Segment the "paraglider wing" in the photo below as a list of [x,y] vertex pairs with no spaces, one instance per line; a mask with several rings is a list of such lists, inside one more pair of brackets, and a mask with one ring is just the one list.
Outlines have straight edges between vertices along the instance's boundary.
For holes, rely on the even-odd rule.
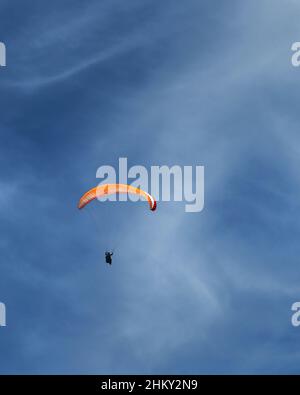
[[93,200],[100,197],[113,194],[120,193],[128,193],[140,195],[144,197],[148,202],[151,211],[155,211],[157,204],[155,199],[151,195],[144,191],[139,188],[130,185],[124,184],[103,184],[91,189],[84,194],[80,199],[78,204],[78,208],[81,209]]

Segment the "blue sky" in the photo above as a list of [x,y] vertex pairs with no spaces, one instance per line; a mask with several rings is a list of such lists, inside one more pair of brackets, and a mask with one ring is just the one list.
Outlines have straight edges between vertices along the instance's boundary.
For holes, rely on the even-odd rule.
[[[32,1],[21,2],[0,0],[0,40],[7,45],[7,68],[0,68],[0,233],[0,299],[7,307],[7,327],[0,329],[0,373],[141,373],[299,373],[300,353],[300,329],[291,326],[291,304],[300,299],[299,242],[300,169],[299,112],[299,69],[291,66],[291,44],[300,39],[299,21],[300,5],[294,0],[203,1],[91,0],[86,4],[81,1]],[[96,169],[102,165],[117,166],[119,157],[128,157],[129,165],[205,165],[205,210],[200,213],[185,213],[182,203],[160,203],[156,214],[151,213],[141,204],[98,204],[96,209],[103,232],[97,231],[89,217],[75,208],[82,193],[96,184]],[[118,244],[112,268],[103,265],[103,253],[109,242]]]

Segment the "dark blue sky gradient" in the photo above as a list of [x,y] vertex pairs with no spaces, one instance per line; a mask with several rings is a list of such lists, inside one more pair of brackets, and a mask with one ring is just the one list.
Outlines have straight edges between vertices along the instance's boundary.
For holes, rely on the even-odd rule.
[[[291,326],[291,304],[300,299],[299,242],[299,211],[300,193],[299,88],[300,69],[291,66],[291,44],[300,38],[299,22],[300,6],[293,0],[227,1],[155,1],[151,0],[32,1],[21,2],[0,0],[0,40],[7,45],[7,68],[0,68],[0,300],[7,306],[7,327],[0,329],[0,373],[297,373],[300,360],[300,330]],[[97,218],[97,225],[86,212],[77,211],[77,202],[82,193],[97,184],[96,171],[100,165],[118,166],[118,157],[128,157],[128,165],[205,165],[205,210],[200,213],[185,213],[183,203],[160,203],[155,215],[138,203],[97,203],[92,209]],[[103,253],[107,246],[116,246],[113,267],[103,265]]]

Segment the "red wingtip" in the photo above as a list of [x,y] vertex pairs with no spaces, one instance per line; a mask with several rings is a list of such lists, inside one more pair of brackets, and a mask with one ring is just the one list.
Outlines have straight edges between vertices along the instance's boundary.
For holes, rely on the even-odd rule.
[[151,209],[151,211],[155,211],[157,207],[157,204],[155,200],[153,206]]

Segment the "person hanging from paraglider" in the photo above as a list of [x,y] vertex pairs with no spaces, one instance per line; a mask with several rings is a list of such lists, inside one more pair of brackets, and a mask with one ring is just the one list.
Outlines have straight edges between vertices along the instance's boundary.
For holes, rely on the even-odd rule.
[[110,265],[112,264],[112,260],[113,252],[110,252],[106,251],[105,253],[105,257],[106,263],[110,264]]

